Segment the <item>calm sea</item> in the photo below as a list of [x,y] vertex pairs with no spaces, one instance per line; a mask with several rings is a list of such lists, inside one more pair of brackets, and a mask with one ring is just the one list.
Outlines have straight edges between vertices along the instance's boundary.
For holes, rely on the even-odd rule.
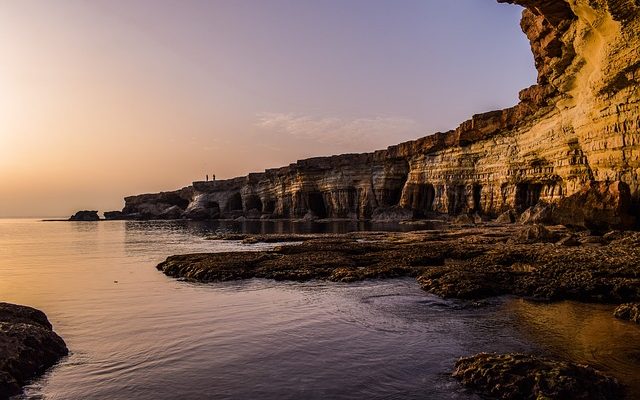
[[475,399],[448,376],[457,357],[484,351],[533,351],[593,364],[631,384],[640,378],[640,328],[611,318],[611,307],[563,303],[553,305],[535,304],[519,300],[497,300],[475,309],[423,293],[413,278],[348,284],[313,282],[301,284],[257,280],[217,284],[191,284],[167,278],[154,267],[171,254],[263,249],[269,246],[204,240],[207,235],[217,231],[306,232],[311,231],[342,232],[371,226],[346,224],[306,225],[264,223],[237,225],[224,225],[177,222],[150,222],[116,221],[95,223],[43,222],[36,220],[0,220],[0,300],[33,306],[46,312],[58,333],[66,340],[72,354],[26,388],[25,398],[74,399]]

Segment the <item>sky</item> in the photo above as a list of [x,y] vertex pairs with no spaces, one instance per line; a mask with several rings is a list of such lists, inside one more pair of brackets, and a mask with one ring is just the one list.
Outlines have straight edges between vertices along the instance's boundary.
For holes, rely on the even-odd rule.
[[453,128],[473,114],[516,105],[519,90],[535,83],[536,74],[528,43],[519,26],[521,8],[483,0],[9,0],[0,0],[0,217],[67,216],[79,209],[121,210],[125,195],[178,189],[214,173],[219,180],[280,166],[308,157],[373,150]]

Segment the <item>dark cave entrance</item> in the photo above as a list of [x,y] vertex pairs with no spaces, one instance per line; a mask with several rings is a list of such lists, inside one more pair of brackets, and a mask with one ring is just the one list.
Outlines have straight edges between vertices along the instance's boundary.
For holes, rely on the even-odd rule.
[[323,194],[319,192],[312,192],[308,194],[308,207],[309,211],[313,212],[317,217],[322,218],[327,218],[327,209],[324,198]]
[[474,212],[481,212],[481,204],[482,186],[480,185],[474,185],[473,188],[473,202]]
[[276,201],[272,199],[267,199],[264,204],[263,213],[270,214],[274,213],[275,211],[276,205]]
[[246,196],[245,203],[245,210],[249,211],[255,209],[262,213],[263,209],[263,204],[259,196],[254,194],[253,194]]
[[516,186],[515,204],[516,210],[523,211],[530,207],[534,206],[538,203],[543,189],[543,185],[539,183],[521,183]]
[[427,212],[432,211],[435,198],[435,190],[433,185],[429,184],[413,184],[410,190],[409,195],[409,203],[411,208],[416,211],[423,214]]
[[225,211],[229,212],[232,211],[241,211],[243,210],[242,205],[242,197],[240,193],[236,192],[231,196],[227,202],[226,206]]

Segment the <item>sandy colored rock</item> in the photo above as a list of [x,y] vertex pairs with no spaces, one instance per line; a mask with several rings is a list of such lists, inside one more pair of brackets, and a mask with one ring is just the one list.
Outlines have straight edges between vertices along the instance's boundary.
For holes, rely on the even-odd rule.
[[155,218],[168,207],[177,206],[186,211],[187,218],[235,218],[253,209],[275,218],[301,219],[310,212],[320,218],[371,219],[376,211],[399,207],[410,211],[416,219],[434,211],[454,215],[476,213],[496,217],[510,208],[520,213],[542,202],[547,205],[544,213],[530,213],[528,222],[572,225],[607,230],[613,227],[626,229],[636,224],[634,206],[640,203],[640,23],[640,6],[632,0],[576,0],[568,1],[498,0],[525,7],[520,25],[530,41],[538,75],[537,84],[520,92],[520,104],[507,109],[476,115],[452,131],[438,133],[371,153],[342,155],[301,160],[284,167],[233,179],[209,182],[194,182],[192,186],[173,192],[127,197],[123,213],[138,218]]

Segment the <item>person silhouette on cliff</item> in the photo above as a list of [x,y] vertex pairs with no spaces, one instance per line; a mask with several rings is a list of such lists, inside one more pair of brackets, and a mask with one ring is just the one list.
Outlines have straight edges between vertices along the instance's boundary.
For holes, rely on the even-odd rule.
[[207,173],[206,178],[207,183],[209,181],[209,177]]

